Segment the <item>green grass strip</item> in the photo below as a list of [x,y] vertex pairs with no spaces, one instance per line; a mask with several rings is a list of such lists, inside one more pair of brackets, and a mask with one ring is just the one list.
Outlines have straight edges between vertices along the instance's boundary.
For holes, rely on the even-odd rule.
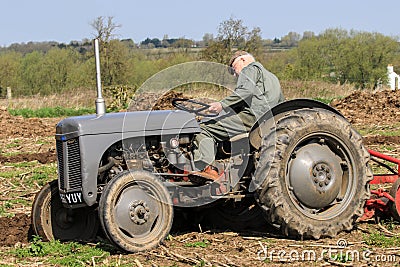
[[77,116],[89,114],[94,114],[96,109],[92,108],[81,108],[77,109],[71,108],[65,108],[58,106],[56,107],[48,107],[44,108],[36,109],[35,110],[27,108],[19,109],[9,109],[9,113],[14,116],[21,116],[25,118],[49,118],[62,117]]

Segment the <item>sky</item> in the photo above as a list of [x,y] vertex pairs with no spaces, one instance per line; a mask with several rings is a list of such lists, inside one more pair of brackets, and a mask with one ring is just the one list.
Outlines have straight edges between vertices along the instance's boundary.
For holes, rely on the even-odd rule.
[[0,46],[8,46],[13,43],[20,43],[48,41],[53,41],[65,43],[93,38],[95,31],[89,24],[99,16],[112,16],[115,23],[122,26],[115,31],[119,39],[133,39],[137,44],[148,37],[162,39],[166,34],[170,38],[185,38],[200,41],[206,32],[217,36],[219,23],[231,18],[243,20],[243,25],[251,29],[259,26],[263,39],[281,38],[291,32],[302,34],[307,30],[319,34],[327,29],[334,28],[381,33],[385,35],[397,38],[400,34],[400,0],[379,1],[375,0],[337,0],[333,1],[315,0],[248,0],[244,1],[232,0],[203,0],[199,1],[183,0],[108,0],[67,0],[63,1],[51,0],[0,0],[4,2],[0,9]]

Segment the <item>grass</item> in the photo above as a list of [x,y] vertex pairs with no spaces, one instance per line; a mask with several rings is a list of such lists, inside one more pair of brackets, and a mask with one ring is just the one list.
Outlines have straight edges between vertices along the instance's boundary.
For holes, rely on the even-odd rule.
[[[84,109],[90,109],[94,110],[95,106],[96,92],[94,89],[82,88],[78,88],[67,92],[46,96],[38,95],[9,99],[0,99],[0,106],[6,107],[10,110],[25,110],[23,109],[40,110],[47,108],[61,107],[64,109],[73,109],[77,110]],[[339,99],[349,95],[356,89],[350,84],[342,85],[316,81],[281,81],[281,86],[284,94],[287,99],[304,98],[310,98],[319,100],[327,104],[334,99]],[[185,93],[192,94],[196,97],[206,97],[216,99],[222,98],[231,92],[221,89],[216,90],[214,86],[206,86],[202,84],[193,83],[182,87],[180,90]],[[106,103],[112,103],[110,97],[104,96]]]
[[21,116],[25,118],[49,118],[66,117],[84,115],[89,114],[93,114],[96,112],[94,108],[81,108],[77,109],[71,108],[67,108],[58,106],[56,107],[48,107],[36,109],[25,108],[19,109],[10,109],[8,110],[11,115],[16,116]]
[[38,95],[15,98],[9,100],[7,99],[0,99],[0,105],[8,108],[9,109],[22,109],[26,108],[33,109],[39,109],[49,107],[56,107],[58,106],[66,108],[95,108],[96,91],[93,89],[77,88],[77,89],[66,92],[63,93],[45,96],[38,94]]
[[7,195],[4,198],[4,195],[0,201],[0,217],[8,217],[13,216],[15,210],[25,209],[26,207],[30,207],[33,198],[36,192],[44,185],[48,182],[57,178],[57,166],[55,163],[45,164],[39,164],[35,161],[32,162],[8,163],[0,170],[0,188],[7,188],[7,191],[2,193]]
[[287,99],[306,98],[316,99],[325,103],[330,103],[334,99],[340,99],[345,97],[349,95],[356,90],[353,85],[349,84],[339,85],[341,84],[334,84],[325,82],[317,81],[281,81],[281,86],[284,94]]
[[400,136],[400,123],[395,123],[391,125],[367,125],[357,126],[357,130],[360,134],[364,136],[371,135],[392,136]]
[[204,248],[208,247],[210,244],[211,243],[207,240],[205,239],[201,241],[185,243],[185,247],[189,247]]
[[7,144],[6,146],[7,150],[9,148],[19,147],[21,144],[21,140],[17,139],[14,139],[11,143]]
[[61,243],[60,241],[42,242],[40,238],[34,237],[33,241],[26,247],[17,248],[10,250],[7,254],[10,256],[15,257],[17,264],[27,264],[32,263],[32,260],[39,261],[46,265],[59,266],[93,266],[100,265],[107,266],[106,258],[111,254],[96,245],[92,246],[80,244],[75,242]]
[[379,232],[375,232],[368,235],[364,235],[363,238],[364,241],[367,245],[381,248],[396,247],[400,245],[400,237],[396,236],[392,237],[388,237],[383,234],[384,233]]

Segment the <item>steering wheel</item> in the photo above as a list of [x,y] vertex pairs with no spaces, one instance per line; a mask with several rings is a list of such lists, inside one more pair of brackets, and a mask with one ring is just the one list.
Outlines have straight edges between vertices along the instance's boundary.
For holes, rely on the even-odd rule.
[[[192,113],[194,113],[199,116],[210,117],[216,117],[220,114],[216,113],[207,113],[208,109],[211,105],[202,102],[191,99],[183,98],[176,98],[172,100],[172,105],[178,109]],[[190,106],[200,106],[199,108],[195,108],[187,106],[189,105],[187,104],[194,104]]]

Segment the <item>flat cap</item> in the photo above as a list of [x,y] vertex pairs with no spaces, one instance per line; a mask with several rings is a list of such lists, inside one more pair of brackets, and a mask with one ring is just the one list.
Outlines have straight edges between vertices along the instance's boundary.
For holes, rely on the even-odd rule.
[[239,50],[235,52],[232,56],[229,61],[229,66],[231,67],[236,58],[237,58],[244,55],[248,55],[249,53],[245,51],[241,50]]

